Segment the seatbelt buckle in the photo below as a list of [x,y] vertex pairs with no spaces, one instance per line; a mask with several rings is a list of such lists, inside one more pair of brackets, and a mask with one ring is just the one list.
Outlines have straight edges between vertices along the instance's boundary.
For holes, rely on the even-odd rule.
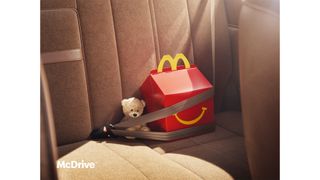
[[110,125],[106,125],[101,128],[93,130],[90,135],[90,138],[93,139],[112,138],[117,137],[117,136],[113,134],[112,129],[114,129],[114,125],[112,124],[108,124]]
[[103,128],[103,132],[106,134],[107,138],[112,138],[119,137],[115,135],[112,131],[112,129],[116,129],[115,128],[113,124],[109,124],[108,126],[104,126]]

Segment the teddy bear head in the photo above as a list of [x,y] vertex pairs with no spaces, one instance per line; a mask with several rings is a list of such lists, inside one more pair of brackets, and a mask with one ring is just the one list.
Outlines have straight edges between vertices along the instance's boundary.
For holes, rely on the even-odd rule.
[[126,99],[123,99],[121,102],[122,107],[124,115],[128,117],[136,118],[142,115],[145,106],[145,102],[144,101],[134,97]]

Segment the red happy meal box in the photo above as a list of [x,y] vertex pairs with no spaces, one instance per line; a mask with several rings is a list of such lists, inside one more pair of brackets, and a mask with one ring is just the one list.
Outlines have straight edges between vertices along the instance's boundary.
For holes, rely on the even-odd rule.
[[[195,65],[190,65],[186,57],[182,54],[177,54],[174,59],[169,55],[164,55],[159,64],[157,69],[151,71],[149,75],[140,88],[140,91],[146,103],[146,109],[149,113],[172,105],[186,99],[194,96],[213,87]],[[160,120],[149,123],[148,125],[152,130],[168,132],[190,127],[212,123],[214,122],[213,97],[212,97],[190,108]],[[169,62],[172,68],[163,68],[164,62]],[[185,66],[177,66],[179,59],[184,62]]]

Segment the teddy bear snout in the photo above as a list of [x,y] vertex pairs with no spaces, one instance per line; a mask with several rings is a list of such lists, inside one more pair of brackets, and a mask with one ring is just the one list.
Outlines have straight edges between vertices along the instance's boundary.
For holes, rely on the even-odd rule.
[[130,112],[129,115],[130,117],[135,118],[139,117],[141,114],[138,112],[133,111],[135,112]]

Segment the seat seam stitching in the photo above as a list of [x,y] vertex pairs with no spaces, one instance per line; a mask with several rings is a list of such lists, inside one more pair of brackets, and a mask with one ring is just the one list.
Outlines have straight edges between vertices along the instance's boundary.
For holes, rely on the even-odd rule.
[[[231,134],[225,137],[220,138],[213,140],[208,141],[203,143],[199,143],[191,139],[192,142],[195,143],[193,146],[184,147],[175,149],[170,151],[165,152],[164,154],[169,153],[170,153],[181,150],[191,148],[197,145],[201,145],[206,144],[217,141],[219,141],[231,138],[233,137],[237,137],[237,135]],[[147,145],[149,147],[153,150],[155,151],[153,148]]]
[[148,2],[150,14],[152,26],[152,29],[154,44],[156,56],[156,65],[160,59],[160,46],[158,34],[156,19],[156,17],[155,13],[153,0],[148,0]]
[[[201,145],[206,144],[213,142],[219,141],[232,138],[234,137],[238,137],[243,138],[243,136],[241,136],[228,130],[229,129],[226,129],[222,128],[225,130],[231,133],[231,134],[225,137],[223,137],[207,141],[203,143],[199,143],[193,139],[189,139],[194,143],[195,143],[194,146],[183,147],[181,148],[173,149],[175,150],[165,152],[164,154],[174,152],[174,151],[186,149],[191,148],[197,145]],[[155,148],[150,146],[146,144],[144,144],[147,146],[154,151],[156,151],[153,149]],[[161,155],[163,155],[162,153]]]
[[245,1],[243,4],[243,6],[250,7],[248,8],[254,9],[258,11],[264,12],[270,15],[277,17],[279,17],[279,14],[262,6],[260,5],[255,4],[250,2]]
[[122,156],[111,148],[109,147],[107,147],[109,146],[105,143],[102,144],[111,151],[118,155],[118,156],[127,162],[131,165],[133,166],[131,167],[133,167],[137,170],[147,179],[151,179],[149,178],[148,178],[146,174],[144,173],[137,167],[131,162],[123,156]]
[[87,65],[86,57],[84,40],[82,32],[82,27],[80,17],[80,15],[78,11],[78,7],[77,0],[75,2],[76,9],[72,9],[75,11],[77,18],[78,27],[79,31],[80,45],[83,55],[83,60],[84,72],[86,80],[85,82],[86,86],[88,102],[90,119],[90,126],[91,124],[90,130],[90,134],[94,126],[93,116],[92,107],[91,101],[92,101],[91,91],[89,79],[89,73]]
[[112,0],[109,0],[110,4],[111,14],[112,18],[112,22],[114,33],[115,42],[116,46],[117,58],[118,62],[119,74],[121,83],[120,84],[121,94],[121,98],[122,100],[124,95],[123,80],[124,82],[123,78],[122,73],[123,75],[122,71],[119,53],[119,48],[117,35],[115,23],[114,12]]
[[[230,60],[229,58],[231,65],[231,68],[228,69],[230,69],[228,73],[227,71],[227,77],[225,81],[221,83],[221,89],[225,89],[220,91],[221,94],[219,98],[221,100],[219,105],[218,103],[217,107],[219,108],[218,111],[221,112],[225,110],[226,109],[225,105],[226,95],[226,91],[229,85],[231,78],[232,80],[233,70],[233,57],[231,43],[231,39],[230,34],[227,30],[226,36],[228,40],[229,39],[226,44],[228,45],[227,50],[227,54],[231,55],[230,56]],[[223,16],[222,18],[224,19],[226,23],[226,27],[228,28],[228,20],[227,15],[226,6],[224,1],[222,1],[223,9],[223,13],[222,11]],[[229,59],[228,58],[224,58],[227,59]]]
[[216,125],[223,129],[229,132],[234,134],[235,135],[242,137],[243,137],[243,135],[235,131],[228,129],[227,128],[222,126],[219,124]]
[[[197,143],[197,145],[204,145],[215,142],[226,140],[233,138],[240,137],[234,134],[232,134],[226,137],[222,138],[221,138],[214,140],[208,141],[204,143]],[[240,138],[242,138],[241,136]]]
[[[230,19],[228,12],[228,7],[225,2],[226,1],[223,1],[225,13],[226,18],[227,28],[229,39],[230,49],[231,63],[231,70],[230,79],[227,81],[226,86],[226,90],[229,89],[229,90],[233,88],[229,86],[235,85],[236,96],[237,98],[239,97],[240,99],[240,92],[237,87],[236,84],[235,74],[235,70],[234,65],[236,64],[235,55],[233,52],[234,48],[232,45],[232,38],[229,27]],[[224,93],[224,100],[223,102],[225,102],[227,98],[225,97],[227,93]],[[223,103],[223,106],[226,106],[225,103]],[[224,107],[224,109],[228,109],[225,107]],[[238,59],[236,60],[239,60],[239,56]]]
[[185,0],[187,8],[188,19],[189,23],[190,32],[190,36],[192,49],[193,63],[196,64],[195,59],[196,59],[195,56],[195,51],[193,39],[192,27],[190,14],[189,7],[189,1],[187,0]]
[[[206,145],[213,142],[217,142],[230,139],[235,138],[242,138],[244,137],[240,137],[236,135],[230,135],[230,136],[223,138],[211,141],[206,142],[201,144],[199,143],[195,145]],[[188,149],[195,147],[196,146],[189,146],[191,147],[187,147],[174,150],[170,152],[167,152],[161,155],[163,155],[169,153],[175,153],[177,151]]]
[[[205,179],[204,178],[195,172],[182,165],[182,164],[172,159],[165,157],[163,157],[174,163],[186,170],[190,172],[201,179]],[[164,155],[163,153],[162,157]]]
[[197,144],[195,145],[200,145],[207,144],[213,142],[224,140],[237,135],[231,134],[225,137],[218,138],[213,140],[211,140],[201,143],[198,142],[193,139],[190,140],[195,143]]

